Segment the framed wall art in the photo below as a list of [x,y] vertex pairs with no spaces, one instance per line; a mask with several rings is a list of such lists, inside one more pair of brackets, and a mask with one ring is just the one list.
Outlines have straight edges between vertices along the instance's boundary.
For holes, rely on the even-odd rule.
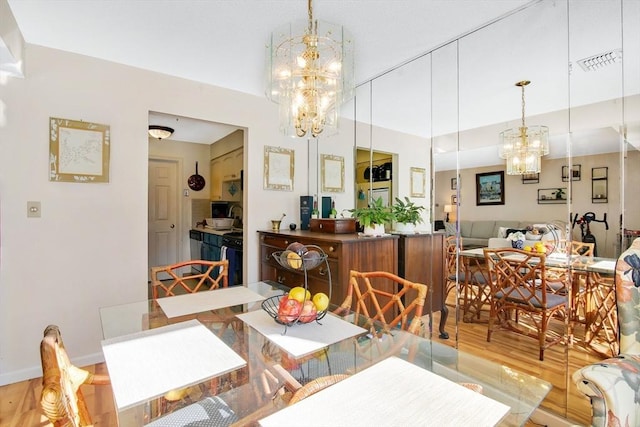
[[457,178],[451,178],[451,190],[456,190],[457,188]]
[[294,150],[278,147],[265,146],[264,151],[264,181],[263,188],[272,190],[293,191],[294,165]]
[[539,173],[530,173],[528,174],[522,174],[521,179],[523,184],[532,184],[539,183]]
[[570,171],[568,166],[562,166],[562,181],[564,182],[568,182],[569,180],[574,181],[580,181],[581,179],[581,165],[579,164],[575,164],[577,165],[572,165],[572,167]]
[[49,149],[50,153],[49,160],[50,170],[49,181],[86,183],[109,183],[110,130],[111,126],[107,125],[59,118],[49,117]]
[[426,176],[426,172],[424,168],[410,167],[410,173],[411,197],[425,197]]
[[476,174],[476,205],[480,206],[487,205],[505,205],[504,178],[504,171],[482,173]]
[[323,192],[344,192],[344,158],[345,157],[325,154],[321,154],[321,167],[322,189]]

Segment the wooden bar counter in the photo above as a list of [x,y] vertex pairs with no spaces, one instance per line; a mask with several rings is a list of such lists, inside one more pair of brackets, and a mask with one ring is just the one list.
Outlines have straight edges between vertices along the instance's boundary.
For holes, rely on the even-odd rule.
[[444,286],[445,266],[444,243],[444,233],[435,233],[431,234],[399,234],[398,253],[398,275],[408,280],[428,285],[428,293],[425,305],[425,314],[440,310],[439,337],[443,339],[449,338],[448,334],[444,329],[448,315],[448,309],[445,303]]

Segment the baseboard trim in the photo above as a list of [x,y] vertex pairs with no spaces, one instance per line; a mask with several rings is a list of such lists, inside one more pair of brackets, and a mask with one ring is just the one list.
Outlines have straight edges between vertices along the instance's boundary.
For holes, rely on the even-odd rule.
[[[18,382],[40,377],[42,376],[42,369],[40,364],[32,367],[16,371],[0,374],[0,386],[2,386]],[[72,359],[72,363],[80,367],[91,365],[104,362],[104,355],[100,352]]]

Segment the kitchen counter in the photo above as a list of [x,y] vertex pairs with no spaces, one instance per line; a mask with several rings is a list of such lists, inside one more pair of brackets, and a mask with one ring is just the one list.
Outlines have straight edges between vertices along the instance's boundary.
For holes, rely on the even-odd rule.
[[221,230],[215,230],[210,228],[199,226],[195,227],[192,227],[192,230],[194,230],[220,236],[224,235],[231,232],[241,232],[244,230],[241,228],[233,228]]

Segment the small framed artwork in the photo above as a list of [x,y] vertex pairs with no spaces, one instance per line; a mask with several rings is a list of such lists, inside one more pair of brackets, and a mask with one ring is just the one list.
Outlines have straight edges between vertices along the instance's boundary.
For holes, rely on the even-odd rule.
[[322,192],[344,192],[344,158],[345,157],[325,154],[321,154],[321,166],[322,188]]
[[426,172],[424,168],[410,167],[411,189],[411,197],[425,197],[426,176]]
[[575,181],[580,181],[581,177],[581,165],[579,164],[575,164],[577,165],[572,165],[572,167],[570,171],[568,166],[562,166],[562,182],[566,182],[570,180]]
[[264,153],[264,181],[263,188],[271,190],[293,191],[294,163],[294,150],[278,147],[265,146]]
[[456,205],[457,207],[458,203],[457,194],[456,196],[455,194],[451,196],[451,203],[452,205]]
[[496,172],[480,173],[476,175],[476,206],[499,205],[505,205],[504,171],[498,171]]
[[521,179],[523,184],[532,184],[539,183],[539,173],[532,173],[530,174],[523,174]]
[[49,123],[50,127],[49,138],[49,149],[50,153],[49,160],[50,170],[49,181],[86,183],[109,183],[110,130],[110,126],[106,125],[51,117]]
[[457,188],[457,178],[451,178],[451,190],[456,190]]

